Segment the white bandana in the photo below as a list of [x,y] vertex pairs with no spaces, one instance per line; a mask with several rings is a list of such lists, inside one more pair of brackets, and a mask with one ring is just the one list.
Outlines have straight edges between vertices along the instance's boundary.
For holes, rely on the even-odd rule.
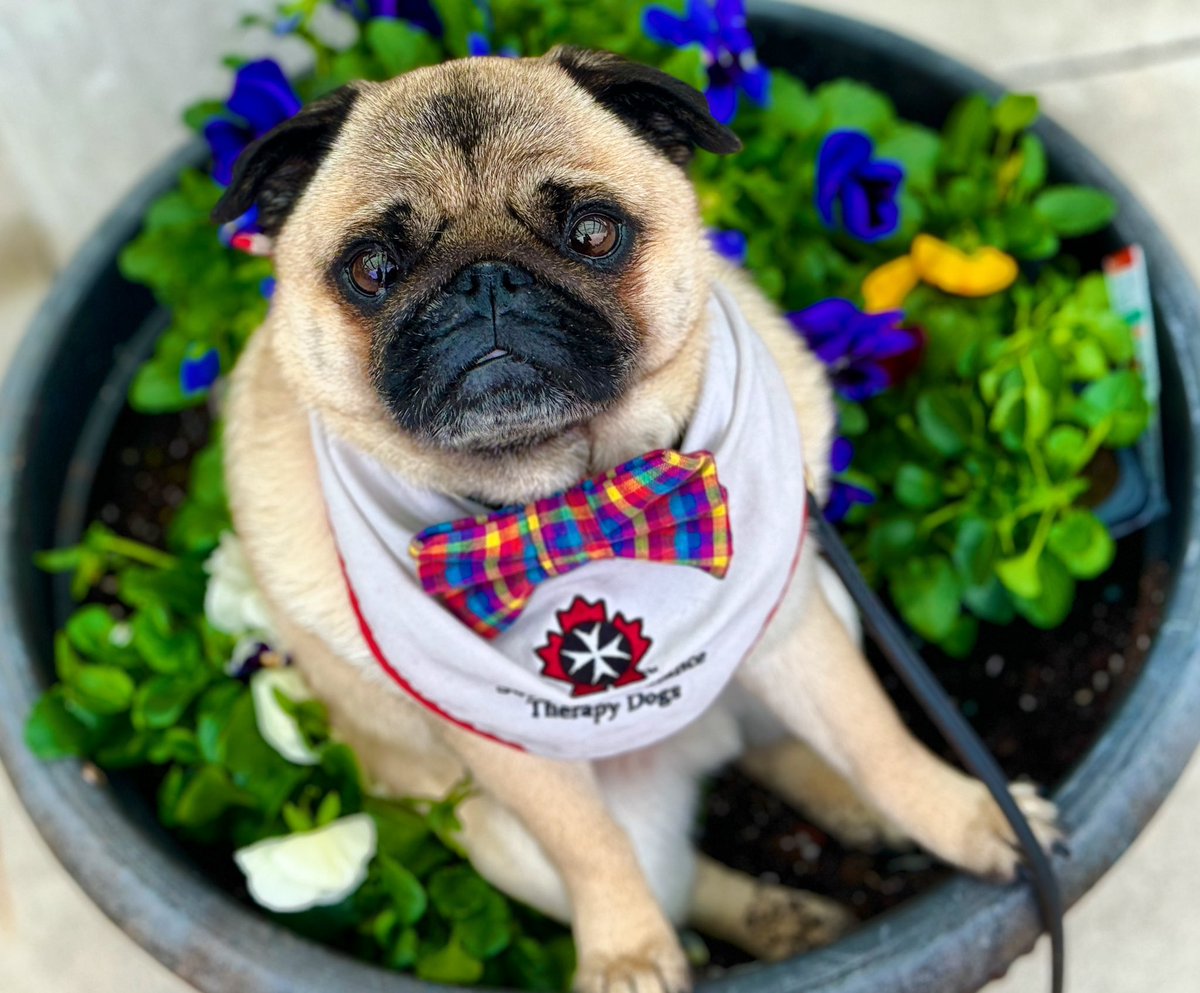
[[734,553],[723,580],[691,566],[630,559],[598,560],[538,584],[518,620],[492,641],[480,637],[423,590],[409,548],[414,535],[435,524],[488,513],[483,505],[414,486],[334,435],[314,415],[312,436],[329,517],[353,604],[372,655],[395,681],[419,702],[454,723],[529,752],[564,760],[594,760],[646,747],[681,730],[711,705],[756,643],[784,595],[799,556],[805,522],[805,486],[800,439],[790,398],[780,370],[727,291],[716,285],[710,307],[711,350],[701,396],[680,451],[712,451],[727,499]]

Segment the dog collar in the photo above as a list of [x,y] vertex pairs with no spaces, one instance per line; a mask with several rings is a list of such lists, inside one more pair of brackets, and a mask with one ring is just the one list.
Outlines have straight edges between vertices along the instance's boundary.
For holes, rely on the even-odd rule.
[[634,558],[608,557],[547,578],[531,590],[519,616],[491,639],[480,636],[424,589],[409,548],[415,536],[438,524],[488,514],[480,504],[419,488],[330,432],[317,414],[312,417],[312,435],[321,484],[350,599],[366,643],[377,663],[412,698],[449,721],[508,745],[562,760],[595,760],[647,747],[681,730],[714,702],[760,637],[782,599],[798,560],[805,528],[804,465],[792,401],[779,369],[726,290],[717,284],[709,308],[711,348],[699,402],[680,450],[711,452],[725,490],[729,529],[737,548],[722,575],[680,564]]

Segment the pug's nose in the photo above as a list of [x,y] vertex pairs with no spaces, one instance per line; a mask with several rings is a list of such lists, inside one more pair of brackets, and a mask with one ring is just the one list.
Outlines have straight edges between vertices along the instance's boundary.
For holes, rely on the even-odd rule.
[[522,290],[535,284],[535,279],[532,274],[512,264],[498,261],[485,261],[467,267],[458,274],[452,285],[454,291],[469,300],[489,301],[496,312],[505,309]]

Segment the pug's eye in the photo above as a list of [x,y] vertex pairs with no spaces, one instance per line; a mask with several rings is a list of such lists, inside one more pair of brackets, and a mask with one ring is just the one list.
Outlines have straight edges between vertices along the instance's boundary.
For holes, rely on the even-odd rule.
[[391,283],[398,268],[389,252],[381,246],[375,245],[358,252],[351,261],[348,268],[348,274],[352,283],[362,293],[369,296],[379,296]]
[[621,231],[616,221],[606,215],[594,213],[583,216],[576,221],[570,233],[570,246],[575,253],[591,259],[601,259],[611,254],[617,247]]

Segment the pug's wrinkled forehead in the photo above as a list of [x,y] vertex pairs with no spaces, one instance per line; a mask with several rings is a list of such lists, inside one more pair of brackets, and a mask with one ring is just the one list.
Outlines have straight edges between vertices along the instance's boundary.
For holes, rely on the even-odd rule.
[[655,196],[662,162],[686,165],[696,147],[725,154],[741,147],[735,135],[711,118],[703,94],[660,71],[605,53],[561,47],[539,59],[472,58],[417,70],[382,84],[353,83],[312,104],[249,147],[238,161],[232,183],[213,215],[219,221],[233,220],[257,203],[261,228],[275,236],[315,178],[321,196],[313,197],[314,219],[342,224],[383,201],[431,201],[462,210],[541,171],[543,178],[579,182],[614,180],[627,197]]
[[641,142],[630,142],[627,127],[564,74],[537,60],[495,59],[449,63],[431,72],[416,72],[387,84],[360,91],[324,172],[333,186],[356,176],[363,184],[345,191],[344,208],[368,208],[381,195],[437,204],[449,212],[477,211],[485,202],[554,179],[567,183],[621,186],[626,196],[645,196],[649,185],[637,167],[655,166],[655,149]]

